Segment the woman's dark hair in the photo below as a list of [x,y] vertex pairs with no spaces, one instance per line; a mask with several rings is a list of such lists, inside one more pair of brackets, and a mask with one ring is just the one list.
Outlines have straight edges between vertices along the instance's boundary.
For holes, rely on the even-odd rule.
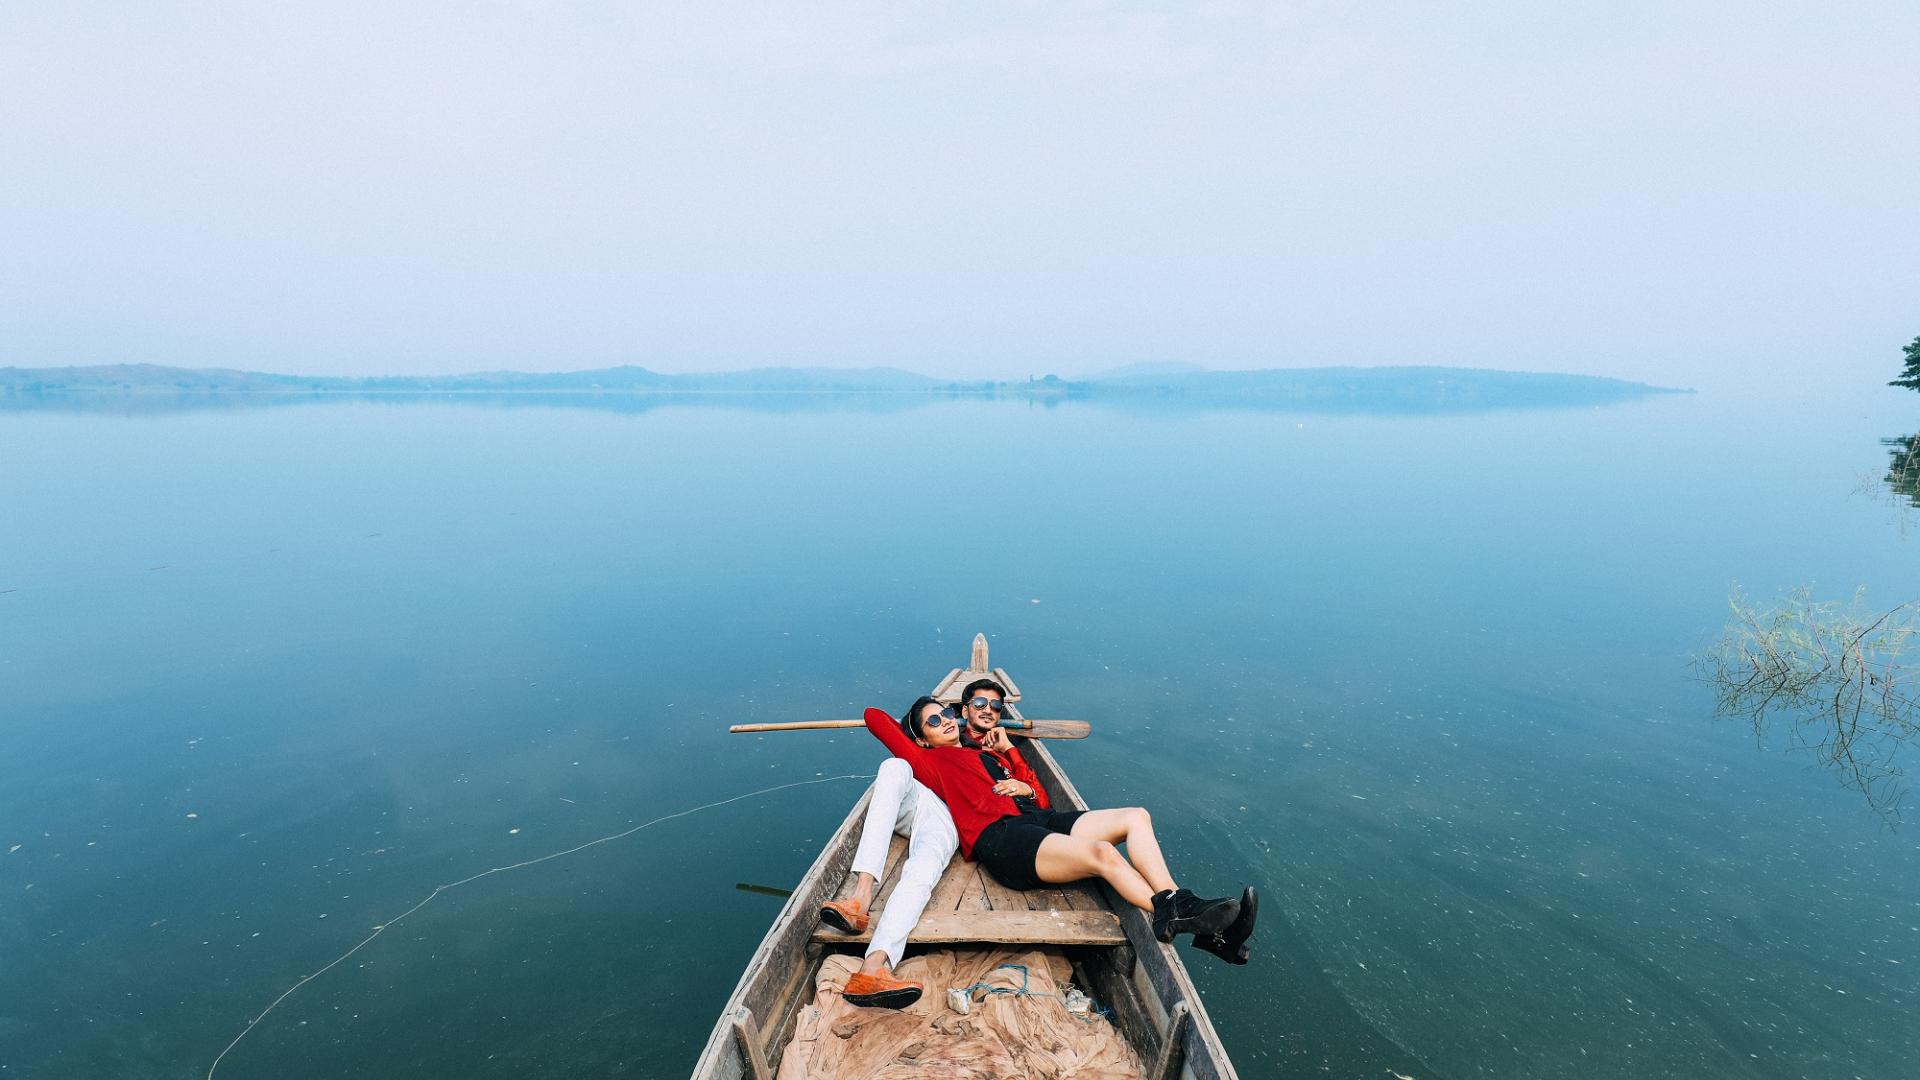
[[931,696],[923,695],[915,699],[900,721],[903,731],[916,742],[924,742],[924,733],[920,716],[922,709],[929,704],[940,705],[939,701]]

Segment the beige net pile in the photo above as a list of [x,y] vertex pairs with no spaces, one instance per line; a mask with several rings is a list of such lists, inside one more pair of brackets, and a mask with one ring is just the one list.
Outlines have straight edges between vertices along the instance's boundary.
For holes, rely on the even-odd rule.
[[[1132,1080],[1140,1075],[1140,1063],[1122,1036],[1098,1012],[1072,1013],[1064,1001],[1072,970],[1064,955],[1035,947],[942,952],[908,959],[896,968],[895,976],[920,982],[927,988],[920,1001],[906,1011],[856,1007],[839,996],[848,977],[858,969],[859,958],[835,955],[823,960],[812,1003],[802,1009],[778,1071],[779,1080],[910,1080],[1001,1080],[1012,1077],[1039,1080]],[[1026,990],[1025,994],[973,991],[968,1014],[955,1013],[948,1004],[948,988],[982,985],[1006,991]],[[1003,966],[1008,964],[1025,966],[1025,972]]]

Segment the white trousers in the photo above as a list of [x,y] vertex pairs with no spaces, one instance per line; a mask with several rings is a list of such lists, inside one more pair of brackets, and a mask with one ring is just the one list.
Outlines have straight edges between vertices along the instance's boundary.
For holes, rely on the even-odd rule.
[[958,847],[957,831],[946,805],[929,789],[914,779],[906,761],[891,757],[880,766],[851,870],[872,875],[880,883],[890,842],[895,832],[908,838],[909,846],[901,874],[879,917],[867,955],[884,952],[891,964],[899,963],[910,931],[918,921],[936,883]]

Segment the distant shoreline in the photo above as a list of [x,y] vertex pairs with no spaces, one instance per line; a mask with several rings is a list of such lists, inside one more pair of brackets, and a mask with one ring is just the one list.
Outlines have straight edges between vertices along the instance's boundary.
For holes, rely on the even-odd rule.
[[709,374],[665,374],[634,366],[557,373],[483,372],[449,376],[299,376],[225,369],[187,369],[146,364],[47,368],[0,367],[0,408],[17,411],[39,408],[91,411],[121,403],[158,411],[175,402],[184,407],[284,403],[329,399],[457,399],[475,402],[533,401],[645,409],[648,402],[720,400],[769,402],[839,398],[895,403],[948,398],[1022,399],[1045,403],[1080,401],[1140,407],[1326,411],[1437,412],[1604,404],[1687,391],[1597,376],[1417,366],[1294,368],[1222,372],[1182,366],[1118,371],[1074,380],[1051,375],[1022,381],[946,380],[896,369],[764,368]]

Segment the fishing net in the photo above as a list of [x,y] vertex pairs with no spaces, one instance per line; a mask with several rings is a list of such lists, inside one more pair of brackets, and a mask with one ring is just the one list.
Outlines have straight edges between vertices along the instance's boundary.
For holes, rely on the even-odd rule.
[[[1057,950],[1024,947],[966,951],[944,950],[909,959],[895,968],[895,977],[921,982],[927,989],[915,1006],[902,1010],[855,1007],[839,996],[849,976],[858,970],[859,957],[827,956],[816,979],[814,1000],[802,1008],[778,1071],[778,1080],[910,1080],[1001,1080],[1008,1077],[1055,1080],[1132,1080],[1140,1076],[1142,1066],[1126,1040],[1097,1009],[1071,1011],[1066,1004],[1071,965]],[[953,1011],[947,997],[950,988],[967,989],[970,1005],[966,1015]]]

